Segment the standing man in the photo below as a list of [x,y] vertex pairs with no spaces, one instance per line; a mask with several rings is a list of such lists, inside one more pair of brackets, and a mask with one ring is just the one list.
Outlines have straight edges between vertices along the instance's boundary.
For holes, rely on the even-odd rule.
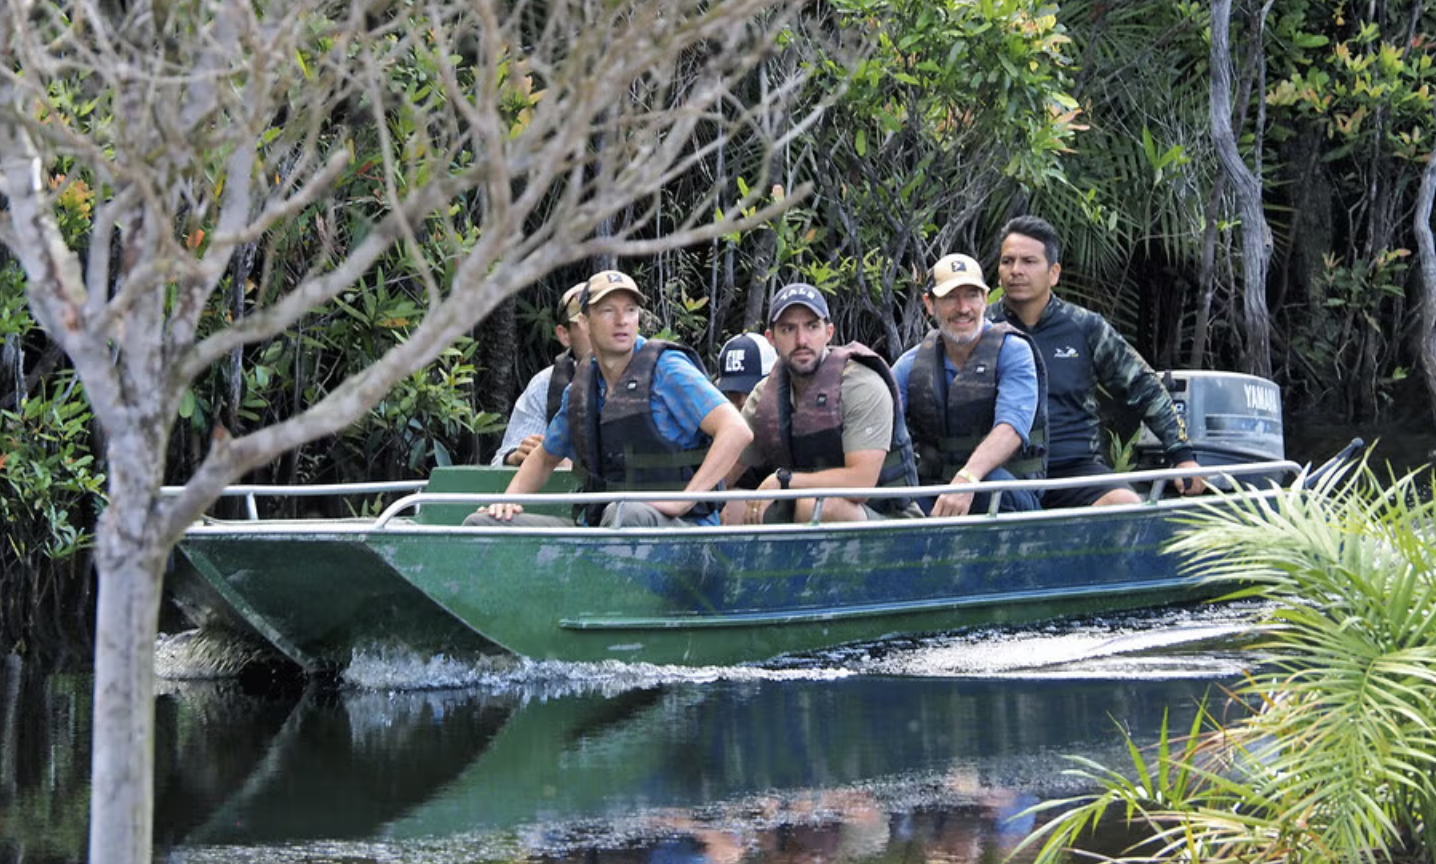
[[[859,343],[829,347],[834,331],[825,297],[811,285],[796,282],[780,290],[772,300],[768,336],[779,356],[770,375],[755,387],[742,411],[753,430],[754,439],[728,477],[735,480],[747,464],[767,474],[757,489],[864,488],[916,485],[916,471],[911,444],[898,405],[897,387],[883,359]],[[899,516],[921,516],[921,509],[909,498],[827,498],[822,502],[822,522],[858,521]],[[745,522],[811,522],[817,498],[749,502]]]
[[[1049,432],[1048,476],[1054,478],[1093,476],[1112,472],[1102,457],[1104,437],[1098,410],[1098,387],[1140,412],[1146,425],[1163,441],[1167,463],[1178,468],[1199,469],[1187,437],[1184,422],[1158,375],[1106,320],[1096,313],[1061,300],[1051,292],[1060,277],[1060,242],[1052,225],[1034,216],[1022,216],[1009,221],[1002,231],[998,276],[1005,295],[987,311],[992,320],[1008,322],[1033,338],[1047,372]],[[1078,488],[1048,490],[1041,500],[1044,508],[1136,503],[1142,499],[1130,485],[1119,481],[1098,483]],[[1173,483],[1183,494],[1198,494],[1206,488],[1204,480],[1196,475]]]
[[[661,490],[706,491],[717,487],[753,436],[739,413],[708,379],[699,359],[689,348],[658,340],[646,340],[638,334],[643,295],[629,275],[611,270],[593,275],[580,293],[578,324],[588,337],[592,355],[579,365],[541,444],[529,454],[505,490],[511,495],[539,492],[562,459],[569,458],[584,480],[583,491]],[[610,527],[667,527],[688,524],[718,524],[718,508],[708,502],[656,501],[587,505],[577,514],[580,524]],[[524,514],[522,505],[505,503],[484,507],[464,521],[466,525],[518,524],[561,525],[567,520],[538,514]]]
[[[1046,383],[1029,338],[1009,324],[988,322],[985,318],[989,290],[977,261],[967,255],[953,254],[941,258],[933,268],[931,284],[922,301],[937,325],[920,343],[900,356],[893,368],[906,419],[918,457],[918,477],[923,485],[963,485],[989,480],[1045,477],[1046,413]],[[960,516],[989,509],[990,495],[958,492],[939,495],[930,508],[932,516]],[[998,502],[999,511],[1039,510],[1039,494],[1031,490],[1004,491]]]
[[514,406],[502,441],[491,462],[493,466],[520,466],[530,452],[541,444],[547,426],[558,411],[564,390],[572,380],[578,359],[586,358],[590,350],[587,335],[574,323],[579,311],[579,296],[587,283],[578,283],[565,292],[560,302],[555,334],[565,350],[556,357],[552,364],[534,375],[530,380]]

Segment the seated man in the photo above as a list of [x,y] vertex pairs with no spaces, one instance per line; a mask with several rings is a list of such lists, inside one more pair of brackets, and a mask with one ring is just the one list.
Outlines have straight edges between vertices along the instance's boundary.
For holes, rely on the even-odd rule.
[[740,411],[755,385],[769,374],[777,358],[776,351],[763,333],[744,333],[729,339],[721,348],[718,360],[719,372],[717,386]]
[[[769,374],[777,356],[775,351],[765,335],[761,333],[744,333],[729,339],[721,348],[718,359],[719,376],[716,383],[718,387],[738,409],[742,409],[753,387]],[[723,525],[743,524],[748,502],[735,500],[724,505],[721,518]],[[754,489],[762,481],[763,475],[755,469],[749,468],[735,481],[729,484],[730,488]]]
[[540,445],[547,426],[558,410],[563,392],[572,379],[577,359],[586,357],[589,352],[587,336],[575,325],[579,295],[586,283],[579,283],[566,291],[560,301],[555,335],[565,350],[557,356],[552,364],[534,375],[530,380],[514,406],[502,441],[491,462],[493,466],[519,466],[533,449]]
[[[755,387],[742,412],[753,428],[754,439],[728,477],[736,480],[745,465],[759,467],[767,475],[756,488],[765,489],[913,486],[916,482],[916,469],[905,423],[899,411],[896,385],[885,362],[859,342],[832,349],[829,345],[834,333],[825,297],[813,286],[794,282],[773,297],[768,335],[779,356],[770,375]],[[920,508],[909,497],[828,497],[821,503],[822,522],[858,521],[879,518],[922,516]],[[749,502],[745,522],[812,521],[817,498]]]
[[[588,337],[592,356],[579,365],[541,444],[529,454],[505,490],[509,495],[539,492],[560,462],[568,457],[584,481],[584,492],[670,489],[697,492],[716,488],[753,436],[739,413],[708,379],[695,353],[673,343],[645,339],[638,334],[642,293],[628,274],[605,270],[591,277],[580,294],[578,324]],[[658,527],[718,523],[717,507],[707,502],[661,501],[600,504],[579,508],[578,522],[585,525]],[[464,521],[466,525],[520,524],[535,525],[573,524],[558,517],[524,513],[521,504],[504,503],[482,507]]]
[[[1046,400],[1045,379],[1028,338],[1009,325],[986,322],[985,315],[989,290],[977,261],[965,254],[943,256],[932,269],[932,282],[922,301],[938,327],[900,357],[892,367],[918,460],[918,476],[922,485],[958,485],[982,481],[1045,477]],[[989,510],[990,494],[949,493],[923,503],[933,516],[959,516]],[[1004,491],[997,502],[1000,511],[1039,510],[1039,494],[1032,490]]]
[[[987,310],[990,319],[1007,322],[1032,338],[1047,372],[1049,431],[1048,475],[1051,479],[1096,476],[1112,472],[1102,457],[1104,438],[1098,407],[1098,387],[1140,412],[1145,424],[1162,440],[1168,466],[1194,470],[1191,478],[1174,480],[1173,486],[1185,495],[1200,494],[1206,486],[1186,433],[1184,421],[1158,375],[1101,315],[1063,300],[1053,292],[1061,274],[1060,243],[1056,230],[1043,219],[1020,215],[1003,227],[998,272],[1004,295]],[[1126,482],[1109,479],[1076,488],[1047,490],[1042,499],[1043,508],[1140,503],[1142,497]]]

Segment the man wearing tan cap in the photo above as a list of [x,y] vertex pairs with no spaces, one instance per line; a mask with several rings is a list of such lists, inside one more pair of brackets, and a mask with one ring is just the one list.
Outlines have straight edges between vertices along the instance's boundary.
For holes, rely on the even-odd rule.
[[[1014,327],[985,320],[988,291],[979,263],[965,254],[951,254],[940,259],[932,269],[930,285],[922,301],[937,325],[919,344],[903,354],[893,367],[918,459],[919,478],[924,485],[965,485],[982,481],[1043,477],[1045,472],[1046,410],[1045,378],[1029,339]],[[958,491],[922,503],[932,516],[959,516],[988,510],[991,495]],[[1039,509],[1039,494],[1025,490],[1003,491],[997,505],[1002,512]]]
[[579,307],[579,296],[587,282],[581,282],[566,291],[560,300],[555,335],[564,348],[551,365],[532,376],[514,406],[503,439],[491,462],[493,466],[519,466],[531,451],[540,445],[548,424],[557,413],[563,392],[572,379],[577,360],[587,357],[589,350],[587,335],[576,324]]
[[[709,380],[698,355],[675,343],[645,339],[638,334],[643,295],[631,276],[612,269],[592,275],[579,295],[578,325],[588,336],[591,352],[587,362],[579,363],[541,445],[529,454],[508,486],[510,495],[539,492],[561,461],[567,457],[584,479],[583,491],[668,490],[698,492],[716,489],[753,435],[739,413]],[[711,502],[661,501],[586,505],[577,515],[580,524],[610,527],[657,527],[718,523],[719,509]],[[523,513],[522,505],[506,503],[485,506],[466,520],[465,525],[519,524],[538,525],[573,524],[556,517]]]

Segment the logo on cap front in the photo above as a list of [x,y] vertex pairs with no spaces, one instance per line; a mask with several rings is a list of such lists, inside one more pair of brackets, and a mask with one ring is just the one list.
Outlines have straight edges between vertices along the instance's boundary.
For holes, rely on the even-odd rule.
[[618,283],[620,284],[625,280],[622,274],[615,272],[611,272],[607,274],[607,279],[609,283]]

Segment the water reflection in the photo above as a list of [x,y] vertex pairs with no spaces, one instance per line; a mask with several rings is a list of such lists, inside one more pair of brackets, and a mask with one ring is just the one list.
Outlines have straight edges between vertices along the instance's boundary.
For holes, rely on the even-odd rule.
[[[476,861],[475,855],[621,861],[854,860],[920,851],[925,860],[996,861],[1033,827],[1030,817],[1014,818],[1030,803],[1079,791],[1062,755],[1077,753],[1118,761],[1122,751],[1115,723],[1150,739],[1168,706],[1182,723],[1208,685],[1204,682],[1022,681],[864,677],[842,679],[664,685],[611,695],[596,693],[549,697],[471,690],[388,693],[308,693],[296,703],[260,753],[200,756],[204,764],[251,765],[230,775],[231,790],[199,821],[192,803],[162,806],[156,817],[171,861],[290,860],[296,852],[320,859]],[[188,748],[219,741],[226,715],[210,692],[183,725]],[[187,696],[176,695],[182,715]]]
[[[355,658],[346,688],[272,691],[246,680],[166,681],[156,704],[156,843],[158,860],[169,862],[452,862],[548,860],[588,864],[862,861],[877,860],[998,861],[1037,824],[1015,816],[1031,803],[1083,792],[1064,757],[1079,754],[1118,767],[1127,761],[1118,725],[1150,743],[1169,708],[1171,725],[1184,728],[1210,684],[1237,676],[1253,659],[1238,647],[1253,610],[1229,605],[887,641],[754,667],[698,669],[617,664],[477,664],[450,658],[377,655]],[[0,864],[83,862],[87,830],[91,700],[89,676],[26,676],[13,658],[0,667]]]

